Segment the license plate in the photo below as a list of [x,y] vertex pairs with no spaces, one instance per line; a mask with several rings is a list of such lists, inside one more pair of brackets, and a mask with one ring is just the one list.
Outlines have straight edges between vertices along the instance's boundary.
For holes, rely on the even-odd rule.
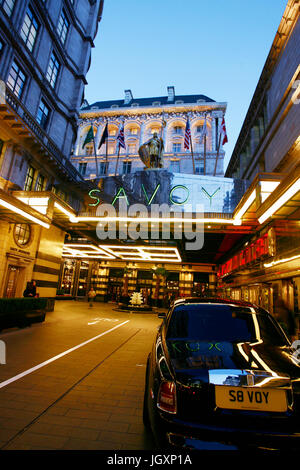
[[286,394],[284,390],[279,390],[266,388],[250,387],[237,387],[223,386],[215,385],[216,406],[220,408],[254,410],[276,412],[285,412],[287,408]]

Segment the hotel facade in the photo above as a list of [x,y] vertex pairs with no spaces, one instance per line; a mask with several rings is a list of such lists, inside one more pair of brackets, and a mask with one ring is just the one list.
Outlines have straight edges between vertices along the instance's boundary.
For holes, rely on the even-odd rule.
[[[79,172],[88,179],[103,175],[109,176],[132,173],[143,169],[144,165],[139,157],[138,151],[139,147],[150,139],[155,132],[164,140],[164,167],[173,173],[222,176],[224,172],[223,164],[224,160],[224,149],[219,141],[220,129],[224,115],[226,111],[227,103],[219,103],[203,95],[176,95],[174,86],[168,86],[166,96],[147,98],[134,98],[131,90],[125,90],[124,100],[102,101],[85,106],[81,108],[78,134],[74,152],[71,160]],[[188,150],[184,146],[184,140],[186,124],[189,119],[192,144]],[[117,138],[120,127],[124,125],[125,148],[119,148]],[[92,141],[83,148],[84,140],[91,126],[93,127],[95,146]],[[102,145],[99,150],[99,142],[107,123],[108,133],[107,145]],[[97,176],[96,159],[99,167]]]

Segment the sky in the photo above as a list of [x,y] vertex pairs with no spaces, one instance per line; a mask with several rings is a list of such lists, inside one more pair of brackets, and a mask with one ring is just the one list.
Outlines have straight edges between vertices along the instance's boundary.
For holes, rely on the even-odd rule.
[[225,153],[225,170],[233,150],[258,81],[269,52],[288,0],[104,0],[104,9],[93,49],[91,66],[87,75],[88,84],[85,90],[85,97],[90,105],[96,101],[124,99],[124,89],[131,89],[134,98],[167,96],[167,86],[174,86],[176,95],[203,94],[219,102],[227,102],[227,109],[225,117],[228,140],[224,147]]

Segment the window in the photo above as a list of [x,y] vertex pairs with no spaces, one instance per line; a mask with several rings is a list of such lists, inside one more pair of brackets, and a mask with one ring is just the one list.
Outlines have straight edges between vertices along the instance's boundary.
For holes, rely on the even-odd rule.
[[79,164],[79,169],[78,169],[80,174],[84,176],[86,174],[87,164],[86,162],[82,162],[80,163]]
[[181,143],[173,143],[173,152],[176,153],[181,151]]
[[20,34],[26,45],[29,50],[32,51],[35,43],[38,31],[39,26],[37,20],[35,16],[30,8],[28,8],[25,17],[22,28]]
[[85,147],[85,154],[88,156],[90,156],[94,154],[94,148],[93,144],[87,144]]
[[100,175],[104,175],[108,173],[109,163],[107,162],[100,162]]
[[116,129],[110,129],[109,132],[109,136],[115,136],[117,132]]
[[49,107],[48,106],[43,99],[41,99],[37,114],[37,118],[36,119],[37,121],[43,129],[46,129],[49,117],[50,111]]
[[196,162],[195,163],[195,173],[198,174],[204,174],[204,163],[203,161],[199,162],[200,161]]
[[182,127],[178,126],[175,126],[174,129],[174,133],[177,134],[181,135],[182,133]]
[[172,161],[170,162],[170,166],[169,168],[171,172],[175,172],[176,173],[180,172],[180,162],[178,161]]
[[31,237],[31,228],[29,224],[15,224],[14,229],[14,238],[17,244],[23,246],[27,245],[30,241]]
[[114,145],[108,145],[108,153],[109,155],[113,155],[115,153],[115,149]]
[[250,342],[255,342],[262,339],[265,344],[272,344],[278,346],[283,346],[287,344],[286,339],[271,316],[266,314],[253,313],[252,309],[245,307],[240,307],[225,305],[189,304],[175,307],[169,323],[167,334],[167,341],[182,340],[183,352],[190,352],[191,348],[187,348],[183,341],[219,341],[233,343]]
[[131,173],[132,162],[130,161],[124,161],[123,164],[123,174],[127,174]]
[[46,77],[52,88],[54,89],[57,78],[60,67],[60,64],[54,52],[52,52],[49,63],[47,72]]
[[13,7],[14,9],[15,0],[4,0],[2,6],[2,7],[6,14],[10,17],[12,15]]
[[45,182],[45,176],[40,174],[38,177],[36,185],[36,191],[42,191],[44,190]]
[[26,76],[22,70],[15,61],[12,64],[7,81],[8,86],[18,98],[21,98],[22,92],[23,91],[26,80]]
[[129,131],[130,134],[133,135],[137,135],[138,133],[138,129],[136,128],[131,128]]
[[3,50],[4,44],[2,40],[0,38],[0,57],[1,55]]
[[31,166],[29,166],[27,172],[24,187],[24,191],[31,191],[32,189],[35,172],[35,169]]
[[196,132],[199,133],[203,132],[202,131],[202,126],[198,125],[196,128]]
[[64,11],[62,11],[60,16],[57,28],[57,32],[62,43],[64,44],[66,40],[67,33],[69,28],[69,22]]
[[130,154],[134,154],[136,150],[136,145],[134,144],[129,144],[128,146],[128,150]]

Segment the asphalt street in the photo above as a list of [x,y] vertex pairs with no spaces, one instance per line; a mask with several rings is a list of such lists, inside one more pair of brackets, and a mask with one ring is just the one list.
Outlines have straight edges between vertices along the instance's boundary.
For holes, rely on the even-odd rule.
[[152,437],[145,431],[142,421],[142,408],[146,360],[159,325],[161,321],[156,312],[143,314],[117,311],[116,304],[95,303],[91,309],[86,301],[56,301],[55,311],[47,313],[45,322],[22,329],[9,329],[1,331],[0,338],[6,345],[6,364],[0,364],[0,448],[7,450],[92,450],[151,450],[155,447]]

